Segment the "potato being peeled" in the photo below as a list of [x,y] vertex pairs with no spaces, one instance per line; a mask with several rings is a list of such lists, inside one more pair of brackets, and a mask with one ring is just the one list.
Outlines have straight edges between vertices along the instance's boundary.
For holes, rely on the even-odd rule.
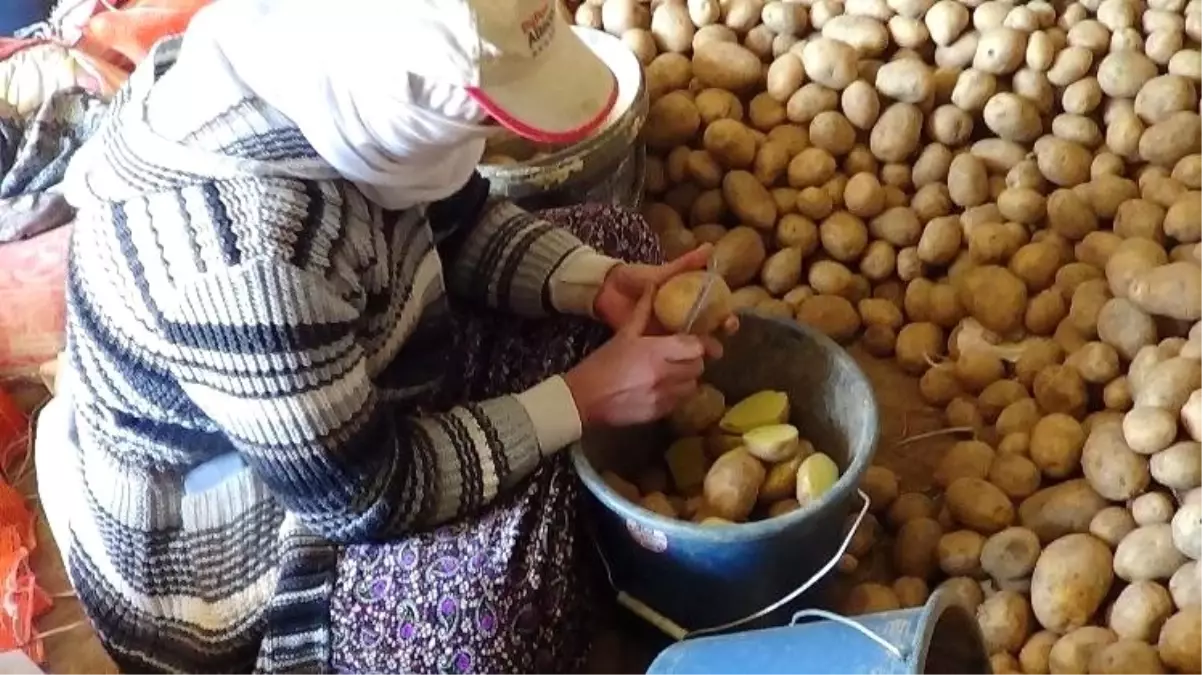
[[[705,271],[688,271],[671,278],[660,287],[654,300],[654,314],[662,326],[671,333],[683,332],[694,304],[706,285],[708,276]],[[732,313],[730,289],[723,279],[715,275],[696,319],[690,329],[692,334],[708,334],[717,331]]]

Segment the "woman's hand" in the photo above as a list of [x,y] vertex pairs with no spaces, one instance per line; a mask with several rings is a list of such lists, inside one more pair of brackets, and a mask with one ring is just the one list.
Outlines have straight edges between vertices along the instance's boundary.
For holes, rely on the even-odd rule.
[[[594,314],[617,333],[630,321],[638,301],[648,288],[657,288],[669,279],[686,271],[705,269],[713,249],[712,245],[706,244],[664,265],[620,264],[613,267],[606,276],[594,302]],[[734,333],[738,327],[738,318],[732,315],[723,328],[728,333]],[[648,330],[654,334],[663,334],[663,328],[652,318]],[[717,343],[713,341],[707,341],[707,350],[712,350]],[[720,350],[718,354],[709,354],[714,357],[720,356]]]
[[694,392],[704,368],[706,348],[701,338],[690,335],[647,335],[651,321],[654,287],[646,287],[630,310],[629,318],[610,340],[565,374],[564,378],[573,397],[583,426],[628,426],[660,419],[676,408],[680,401]]

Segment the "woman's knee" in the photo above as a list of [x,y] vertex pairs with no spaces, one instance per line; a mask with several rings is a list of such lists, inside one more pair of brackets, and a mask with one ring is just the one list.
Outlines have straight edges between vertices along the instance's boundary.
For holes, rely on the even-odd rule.
[[605,254],[625,261],[659,265],[663,260],[662,253],[658,240],[645,219],[638,211],[609,204],[584,204],[541,211],[539,215],[573,233],[587,245]]

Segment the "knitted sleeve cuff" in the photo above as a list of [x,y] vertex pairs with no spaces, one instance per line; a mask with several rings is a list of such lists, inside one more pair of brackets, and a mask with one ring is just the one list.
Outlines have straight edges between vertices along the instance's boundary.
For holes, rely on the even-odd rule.
[[551,303],[559,313],[581,316],[594,317],[594,305],[596,297],[609,271],[621,261],[601,254],[583,246],[569,254],[552,275],[548,287]]
[[532,422],[543,455],[551,454],[580,439],[582,432],[581,420],[570,390],[562,377],[554,376],[515,396],[521,404]]

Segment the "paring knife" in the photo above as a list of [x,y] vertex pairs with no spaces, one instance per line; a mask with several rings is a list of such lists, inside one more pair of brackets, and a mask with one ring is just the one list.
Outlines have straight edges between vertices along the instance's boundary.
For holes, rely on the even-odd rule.
[[694,324],[699,317],[705,305],[707,297],[717,277],[715,256],[711,254],[707,263],[705,280],[701,290],[698,295],[687,316],[682,332],[686,334],[691,333]]

